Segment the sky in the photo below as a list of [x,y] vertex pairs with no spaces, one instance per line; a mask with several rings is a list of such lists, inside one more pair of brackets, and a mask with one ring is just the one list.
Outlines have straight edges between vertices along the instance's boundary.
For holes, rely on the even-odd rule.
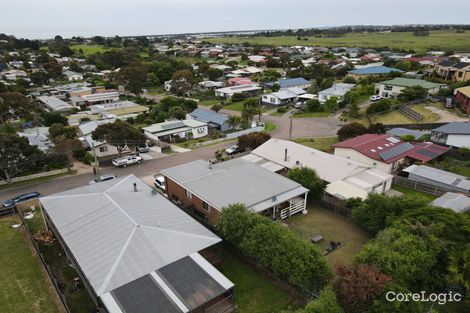
[[204,32],[301,28],[350,25],[442,24],[470,24],[470,0],[295,0],[109,0],[19,0],[11,1],[1,0],[0,13],[0,32],[23,38],[38,39],[45,39],[60,35],[64,37],[81,36],[147,35]]

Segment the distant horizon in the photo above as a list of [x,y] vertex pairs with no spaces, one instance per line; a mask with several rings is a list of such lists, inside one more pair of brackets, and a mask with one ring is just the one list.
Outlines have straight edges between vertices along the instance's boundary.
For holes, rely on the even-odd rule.
[[464,23],[415,23],[417,24],[409,23],[404,24],[365,24],[343,25],[321,26],[316,26],[292,28],[281,28],[259,29],[248,29],[228,30],[210,31],[190,32],[170,33],[138,34],[125,34],[127,35],[117,34],[103,35],[99,34],[83,36],[84,35],[72,35],[66,36],[59,33],[47,38],[31,38],[20,36],[10,33],[2,33],[19,39],[38,40],[52,40],[56,36],[60,36],[65,39],[71,39],[74,37],[79,37],[89,39],[98,36],[107,38],[111,38],[117,36],[125,38],[126,37],[142,37],[140,36],[148,37],[171,36],[191,35],[206,34],[234,34],[238,33],[242,34],[247,33],[252,33],[293,30],[294,31],[301,29],[330,29],[335,28],[358,27],[392,27],[417,26],[415,27],[424,26],[446,26],[455,25],[466,26],[470,24]]
[[18,0],[2,3],[3,16],[0,20],[0,32],[13,35],[19,38],[38,39],[50,39],[57,35],[67,38],[75,36],[85,37],[102,36],[106,37],[174,34],[224,32],[234,32],[246,30],[267,30],[333,27],[337,25],[378,25],[469,24],[468,10],[462,9],[469,6],[468,0],[449,0],[444,3],[446,10],[441,10],[443,4],[441,0],[427,0],[425,4],[419,0],[396,0],[392,3],[386,0],[359,0],[354,2],[342,0],[330,0],[326,2],[320,2],[308,0],[292,0],[288,2],[267,0],[239,0],[235,3],[227,0],[200,0],[196,1],[186,0],[83,0],[78,3],[60,0]]

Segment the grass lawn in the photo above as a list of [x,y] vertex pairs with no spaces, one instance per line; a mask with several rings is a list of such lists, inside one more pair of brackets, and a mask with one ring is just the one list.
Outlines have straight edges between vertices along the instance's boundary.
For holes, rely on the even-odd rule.
[[280,117],[287,113],[287,111],[285,112],[279,112],[275,111],[269,114],[271,116],[275,116]]
[[11,188],[15,188],[32,184],[36,184],[48,181],[57,178],[64,176],[73,175],[74,175],[78,172],[74,169],[73,171],[53,175],[36,178],[24,181],[16,182],[10,184],[0,185],[0,190],[10,189]]
[[223,265],[221,269],[222,273],[235,284],[235,290],[234,295],[235,301],[238,306],[237,313],[270,313],[279,312],[290,307],[292,301],[288,293],[281,289],[263,275],[250,266],[244,263],[226,248],[224,251],[224,258]]
[[[426,103],[413,105],[409,107],[423,116],[423,121],[414,121],[408,118],[397,110],[381,115],[374,115],[371,119],[373,123],[392,124],[407,124],[432,123],[438,121],[440,117],[438,114],[432,112],[424,107],[429,105]],[[362,123],[366,125],[369,125],[368,119],[364,116],[363,118],[354,120],[354,121]]]
[[279,126],[275,123],[271,122],[265,122],[265,131],[267,132],[271,132],[277,129],[278,127]]
[[413,49],[419,52],[423,52],[428,49],[438,49],[456,51],[466,51],[470,50],[470,32],[460,33],[453,31],[431,31],[429,36],[419,37],[415,36],[410,32],[399,32],[381,33],[377,32],[369,33],[347,33],[345,36],[333,38],[319,38],[311,36],[306,41],[298,39],[294,36],[264,37],[233,37],[211,38],[204,39],[210,42],[221,43],[225,43],[242,44],[246,42],[252,44],[280,46],[287,45],[291,46],[294,45],[314,46],[315,45],[331,47],[336,46],[361,47],[366,48],[387,47],[393,49]]
[[15,217],[0,219],[0,262],[1,266],[0,277],[0,311],[7,313],[34,313],[38,312],[57,313],[62,312],[53,300],[55,296],[53,287],[47,283],[47,278],[41,267],[40,263],[29,244],[23,229],[12,229],[10,225],[18,222]]
[[407,195],[415,197],[420,197],[424,198],[430,202],[434,200],[439,197],[430,194],[414,190],[401,186],[397,185],[393,185],[392,188],[393,189],[402,193],[405,195]]
[[244,101],[237,101],[239,102],[234,102],[230,104],[224,106],[224,109],[228,110],[237,111],[241,112],[242,111],[244,107],[243,105]]
[[85,56],[86,56],[97,53],[98,52],[103,52],[107,50],[115,49],[117,48],[108,48],[101,45],[89,45],[84,44],[80,45],[74,45],[70,46],[71,49],[78,52],[81,48],[83,52]]
[[216,99],[212,99],[210,100],[202,100],[198,102],[198,105],[201,106],[209,107],[215,104],[217,104],[221,102],[220,100]]
[[[468,160],[466,163],[461,161],[457,163],[450,158],[445,158],[445,159],[439,162],[439,168],[456,174],[465,176],[470,177],[470,163]],[[468,164],[468,166],[465,165]]]
[[297,138],[292,141],[312,148],[326,152],[329,152],[333,150],[331,146],[339,141],[337,136],[332,136],[334,137],[329,137],[307,138]]
[[358,254],[366,243],[372,236],[349,218],[342,216],[330,211],[317,206],[309,205],[308,214],[304,215],[300,214],[285,220],[291,230],[301,238],[309,241],[315,235],[319,234],[323,236],[324,240],[318,244],[323,251],[328,245],[331,240],[343,242],[343,246],[327,255],[326,259],[330,266],[334,266],[339,262],[347,264],[351,264],[354,256]]
[[332,113],[330,112],[298,112],[293,114],[294,118],[303,118],[320,117],[327,117]]
[[[66,286],[61,290],[65,296],[68,307],[74,313],[87,313],[92,312],[95,306],[86,289],[82,286],[79,290],[75,291],[73,289],[73,281],[78,275],[74,269],[69,265],[69,262],[62,249],[58,243],[52,244],[45,244],[39,243],[40,249],[55,278]],[[39,212],[32,219],[27,221],[27,225],[33,234],[34,233],[45,228],[42,216]]]

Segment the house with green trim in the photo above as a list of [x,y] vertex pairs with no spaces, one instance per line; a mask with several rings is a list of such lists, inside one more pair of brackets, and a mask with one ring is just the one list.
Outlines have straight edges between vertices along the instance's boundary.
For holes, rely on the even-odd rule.
[[403,90],[408,87],[419,86],[425,88],[428,92],[429,95],[433,95],[437,94],[440,89],[446,87],[446,84],[435,83],[419,79],[415,79],[398,77],[391,80],[380,82],[375,84],[375,94],[383,97],[384,98],[395,98],[400,95]]

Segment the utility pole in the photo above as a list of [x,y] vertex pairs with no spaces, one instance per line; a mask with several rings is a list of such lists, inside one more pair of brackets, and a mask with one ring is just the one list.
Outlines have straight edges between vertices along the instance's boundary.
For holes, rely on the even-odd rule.
[[293,122],[293,116],[294,112],[292,111],[290,115],[289,128],[289,140],[292,140],[292,136]]
[[100,173],[99,163],[98,159],[96,155],[95,149],[95,145],[93,141],[92,143],[92,152],[94,159],[94,164],[96,171],[96,177],[94,178],[97,178],[101,176]]

